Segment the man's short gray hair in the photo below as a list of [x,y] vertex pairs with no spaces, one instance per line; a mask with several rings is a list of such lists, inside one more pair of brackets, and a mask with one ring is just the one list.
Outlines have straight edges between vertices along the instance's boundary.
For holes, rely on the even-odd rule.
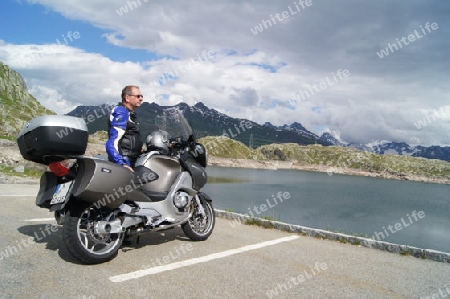
[[122,97],[122,102],[126,101],[125,100],[125,96],[127,95],[131,95],[132,88],[136,88],[140,89],[139,88],[138,86],[131,85],[127,85],[129,86],[125,86],[122,90],[121,99]]

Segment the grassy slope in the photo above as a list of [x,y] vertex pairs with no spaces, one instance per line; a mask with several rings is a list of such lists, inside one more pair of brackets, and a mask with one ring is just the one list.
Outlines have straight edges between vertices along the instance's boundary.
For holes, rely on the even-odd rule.
[[258,160],[266,160],[287,161],[300,164],[309,165],[324,165],[328,167],[359,169],[365,171],[378,172],[407,173],[424,176],[439,177],[446,177],[450,178],[450,163],[445,161],[439,160],[397,155],[381,155],[367,152],[351,148],[315,145],[301,146],[297,144],[274,144],[262,146],[256,149],[250,149],[240,142],[224,137],[210,137],[200,138],[200,142],[204,144],[211,156],[226,158],[253,159],[255,155]]
[[23,78],[16,72],[8,67],[0,63],[0,80],[3,82],[4,88],[0,90],[0,137],[11,140],[15,140],[18,134],[27,121],[38,116],[52,114],[56,114],[56,113],[42,106],[33,96],[29,94]]

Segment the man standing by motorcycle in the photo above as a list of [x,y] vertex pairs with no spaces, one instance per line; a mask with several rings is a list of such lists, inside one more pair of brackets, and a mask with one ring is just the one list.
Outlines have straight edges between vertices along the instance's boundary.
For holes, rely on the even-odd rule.
[[139,124],[135,113],[135,109],[140,106],[143,100],[143,96],[138,86],[129,85],[123,88],[121,96],[122,102],[112,109],[109,117],[108,126],[108,140],[106,143],[106,150],[109,160],[128,168],[133,171],[134,165],[137,158],[140,154],[143,146],[139,130]]

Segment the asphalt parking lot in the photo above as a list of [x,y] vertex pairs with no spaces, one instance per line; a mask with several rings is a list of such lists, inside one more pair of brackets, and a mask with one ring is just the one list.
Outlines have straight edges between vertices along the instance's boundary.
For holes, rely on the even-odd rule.
[[0,212],[0,298],[212,298],[428,298],[444,298],[450,294],[450,267],[448,263],[441,263],[330,241],[247,225],[236,225],[228,220],[217,218],[215,230],[210,238],[203,242],[193,242],[186,238],[180,228],[141,236],[140,243],[122,247],[116,259],[104,264],[89,266],[79,264],[67,251],[62,240],[62,230],[53,219],[53,214],[34,205],[34,198],[39,185],[0,184],[0,201],[2,205]]

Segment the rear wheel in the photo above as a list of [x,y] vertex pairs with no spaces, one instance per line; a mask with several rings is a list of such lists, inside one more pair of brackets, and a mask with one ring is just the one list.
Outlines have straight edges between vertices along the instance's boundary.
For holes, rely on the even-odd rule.
[[187,222],[182,225],[182,228],[187,237],[195,241],[203,241],[207,239],[211,234],[213,230],[215,223],[215,215],[213,207],[212,202],[208,201],[202,196],[200,194],[199,199],[204,211],[204,215],[201,214],[194,201],[194,210],[191,216]]
[[109,261],[116,256],[124,238],[124,233],[108,234],[102,234],[96,233],[95,226],[97,221],[110,221],[115,220],[111,213],[106,214],[100,210],[91,207],[81,208],[72,207],[68,211],[64,220],[63,229],[63,238],[69,252],[78,260],[86,264],[96,264]]

